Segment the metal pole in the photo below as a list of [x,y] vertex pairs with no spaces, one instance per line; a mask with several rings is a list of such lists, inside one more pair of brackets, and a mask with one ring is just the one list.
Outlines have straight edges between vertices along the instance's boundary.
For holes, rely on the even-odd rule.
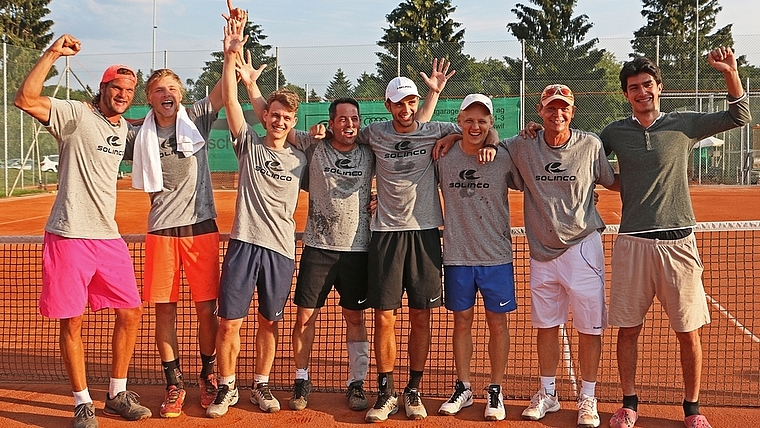
[[153,25],[152,34],[153,32],[152,39],[152,57],[151,72],[155,70],[156,56],[156,46],[157,24],[157,15],[156,0],[153,0]]
[[4,196],[8,197],[8,128],[8,111],[7,106],[8,102],[7,95],[7,68],[8,61],[7,48],[7,44],[5,40],[5,34],[3,34],[3,117],[4,125],[3,129],[4,147]]
[[305,102],[308,103],[309,101],[309,86],[307,82],[305,85]]
[[520,83],[520,98],[519,102],[520,110],[519,118],[520,122],[520,129],[523,129],[525,126],[525,103],[526,81],[526,47],[525,40],[521,40],[522,71],[522,75]]
[[24,189],[24,170],[28,156],[25,156],[24,148],[23,129],[23,113],[24,112],[20,111],[20,143],[21,166],[20,171],[21,184],[21,188]]
[[70,57],[66,55],[65,60],[65,75],[66,95],[66,99],[70,101],[70,75],[71,71],[70,66]]
[[656,59],[655,61],[658,66],[659,66],[660,53],[660,36],[658,35],[657,34],[656,39],[655,53]]
[[275,90],[279,90],[279,47],[275,47],[275,61],[276,59],[275,68],[275,82],[276,80]]
[[399,42],[397,42],[397,77],[400,77],[401,75],[400,70],[401,72],[401,43]]
[[699,0],[696,0],[696,9],[695,16],[696,14],[695,31],[695,111],[700,111],[699,104],[699,61],[700,57],[699,44]]

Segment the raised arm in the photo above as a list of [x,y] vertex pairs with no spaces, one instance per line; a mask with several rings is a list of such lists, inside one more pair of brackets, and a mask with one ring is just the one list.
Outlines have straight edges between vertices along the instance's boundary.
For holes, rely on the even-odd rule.
[[17,92],[13,103],[20,109],[24,111],[42,123],[47,124],[50,119],[50,115],[51,103],[49,98],[41,95],[43,85],[48,73],[55,62],[62,56],[73,56],[81,50],[81,43],[75,38],[68,34],[64,34],[53,43],[43,54],[23,81]]
[[252,66],[252,63],[250,51],[245,51],[245,57],[239,54],[236,58],[236,72],[245,87],[257,118],[261,123],[263,115],[263,112],[266,108],[266,102],[257,84],[257,80],[261,75],[266,67],[266,64],[263,64],[257,69]]
[[744,96],[744,90],[739,75],[737,61],[731,48],[725,46],[721,46],[708,53],[707,60],[712,67],[723,74],[726,84],[728,94],[734,98],[738,98]]
[[433,61],[431,74],[429,77],[423,72],[419,72],[429,90],[422,105],[418,110],[416,119],[421,122],[427,122],[431,120],[440,95],[445,86],[448,79],[455,74],[455,70],[449,72],[450,62],[443,58],[440,59],[436,58]]
[[238,99],[237,88],[237,81],[235,71],[235,61],[247,38],[242,35],[245,22],[241,22],[235,19],[230,19],[224,29],[224,58],[221,82],[221,90],[223,102],[225,108],[229,130],[233,140],[238,138],[245,123],[243,111]]

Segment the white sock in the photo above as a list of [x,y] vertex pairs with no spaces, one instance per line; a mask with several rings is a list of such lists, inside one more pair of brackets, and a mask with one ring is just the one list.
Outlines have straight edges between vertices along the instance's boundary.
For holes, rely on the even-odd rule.
[[115,398],[117,394],[121,392],[126,391],[127,378],[120,379],[110,378],[109,387],[109,396],[111,399]]
[[227,376],[220,376],[218,380],[220,386],[221,385],[228,385],[229,389],[231,390],[235,389],[236,385],[236,376],[234,373],[233,375]]
[[555,384],[556,378],[555,376],[548,377],[542,376],[540,378],[542,387],[544,388],[545,393],[549,395],[556,396]]
[[81,391],[77,392],[73,391],[74,401],[75,399],[75,407],[85,403],[92,403],[92,401],[88,388],[86,388]]
[[268,383],[269,381],[269,376],[267,375],[254,374],[254,384],[257,385],[261,383]]
[[300,379],[304,380],[308,380],[309,378],[308,368],[297,368],[296,370],[296,374],[295,378],[296,380]]
[[351,383],[358,380],[365,381],[368,369],[369,346],[369,342],[365,341],[351,341],[346,343],[349,359],[349,377],[345,385],[349,387]]
[[596,382],[588,382],[582,379],[582,383],[581,394],[584,394],[590,397],[594,397],[595,395],[595,390]]
[[467,381],[462,381],[462,383],[466,389],[471,389],[471,382]]

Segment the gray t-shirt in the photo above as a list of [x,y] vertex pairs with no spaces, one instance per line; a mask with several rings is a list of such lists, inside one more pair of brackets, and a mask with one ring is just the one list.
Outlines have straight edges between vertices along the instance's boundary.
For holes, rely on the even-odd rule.
[[510,157],[502,147],[493,161],[485,164],[478,164],[476,156],[465,154],[460,147],[461,142],[456,142],[446,156],[439,159],[437,166],[441,189],[443,195],[445,216],[443,235],[444,248],[443,255],[443,264],[449,266],[494,266],[512,262],[512,244],[510,232],[510,214],[507,196],[508,188],[517,186],[513,181],[513,166]]
[[116,184],[119,166],[124,154],[128,125],[124,118],[120,118],[119,125],[114,126],[99,112],[87,103],[50,98],[51,103],[50,118],[46,128],[58,143],[59,158],[57,195],[45,229],[47,232],[69,238],[102,239],[114,239],[120,237],[115,219],[116,197]]
[[239,166],[239,186],[231,238],[266,248],[281,254],[291,259],[295,259],[295,222],[293,217],[298,201],[301,180],[307,166],[306,155],[288,143],[280,150],[271,149],[264,144],[264,140],[255,133],[251,126],[246,124],[241,130],[240,136],[232,142]]
[[[163,190],[150,194],[151,204],[148,220],[148,232],[170,228],[191,225],[216,218],[216,214],[208,160],[208,144],[192,155],[187,157],[177,149],[176,132],[176,124],[166,127],[156,126],[163,180]],[[211,127],[217,116],[208,96],[192,105],[187,111],[189,117],[207,142]],[[124,159],[132,159],[134,139],[140,127],[133,127],[128,136],[129,148]]]
[[614,180],[614,173],[606,157],[600,139],[594,134],[572,129],[570,140],[560,147],[551,147],[544,141],[544,131],[539,131],[535,139],[526,139],[516,136],[501,142],[507,149],[521,178],[524,192],[524,216],[531,257],[539,261],[553,260],[594,231],[602,232],[605,226],[595,206],[593,193],[596,183],[609,186]]
[[378,205],[370,227],[374,231],[398,231],[431,229],[440,227],[443,223],[440,201],[432,156],[432,150],[437,140],[449,134],[459,132],[459,128],[450,123],[438,122],[418,123],[418,129],[410,133],[397,133],[390,121],[372,123],[359,131],[358,142],[369,144],[376,156],[376,178]]
[[303,239],[304,244],[311,247],[335,251],[368,252],[370,236],[370,216],[367,206],[370,201],[374,171],[374,155],[368,145],[358,145],[350,151],[342,152],[333,147],[330,140],[318,140],[311,137],[308,132],[296,131],[296,147],[306,152],[309,165],[308,181],[309,201],[309,212]]

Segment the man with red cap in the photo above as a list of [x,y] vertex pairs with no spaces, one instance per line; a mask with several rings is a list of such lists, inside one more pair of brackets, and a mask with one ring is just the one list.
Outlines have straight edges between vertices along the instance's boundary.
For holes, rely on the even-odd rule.
[[90,428],[98,425],[86,380],[84,346],[81,335],[83,313],[88,302],[93,311],[113,307],[116,317],[112,341],[112,363],[109,390],[105,400],[104,413],[135,420],[151,417],[151,411],[137,402],[137,394],[126,390],[128,368],[134,351],[142,309],[128,248],[121,238],[114,218],[118,169],[124,153],[128,125],[122,115],[131,104],[137,80],[134,71],[125,65],[111,65],[104,73],[97,93],[90,102],[61,100],[41,95],[45,79],[52,66],[60,57],[76,55],[81,49],[80,41],[65,33],[46,50],[22,83],[15,96],[15,105],[42,123],[57,142],[60,156],[58,192],[45,229],[43,252],[42,284],[39,306],[41,315],[60,320],[60,343],[62,356],[75,399],[74,428]]

